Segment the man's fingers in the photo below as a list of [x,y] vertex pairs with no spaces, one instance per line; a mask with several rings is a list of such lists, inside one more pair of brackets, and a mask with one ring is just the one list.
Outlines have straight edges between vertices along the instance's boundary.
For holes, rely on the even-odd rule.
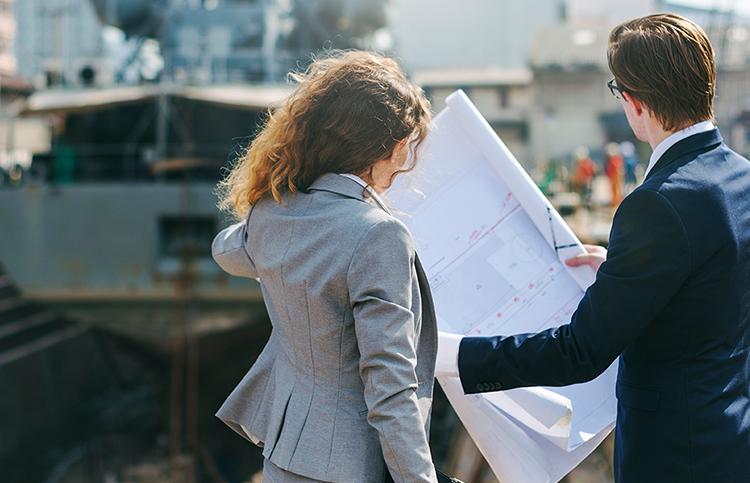
[[598,256],[588,255],[578,255],[578,256],[566,260],[566,264],[570,266],[578,266],[586,264],[590,264],[600,259]]
[[589,265],[597,272],[601,264],[606,260],[607,250],[602,247],[594,245],[584,245],[584,247],[588,253],[579,255],[575,257],[566,260],[567,266],[576,267],[583,265]]

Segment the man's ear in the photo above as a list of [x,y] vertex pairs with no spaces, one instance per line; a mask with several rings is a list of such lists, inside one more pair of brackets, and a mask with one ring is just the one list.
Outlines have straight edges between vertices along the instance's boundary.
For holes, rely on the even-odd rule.
[[642,115],[643,107],[642,103],[633,97],[627,92],[623,92],[621,93],[625,101],[632,105],[634,109],[638,115]]

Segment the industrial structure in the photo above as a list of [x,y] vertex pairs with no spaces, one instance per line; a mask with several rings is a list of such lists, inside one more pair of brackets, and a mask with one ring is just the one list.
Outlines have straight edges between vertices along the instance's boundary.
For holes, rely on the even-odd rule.
[[[222,431],[212,413],[251,364],[268,337],[269,327],[257,281],[227,276],[212,260],[209,247],[215,233],[230,222],[217,210],[214,189],[224,166],[243,152],[269,109],[290,92],[282,80],[290,68],[303,68],[312,56],[328,48],[363,46],[386,21],[385,3],[360,0],[300,2],[270,1],[31,0],[16,2],[14,18],[6,0],[0,0],[0,38],[15,39],[19,73],[29,80],[12,90],[7,82],[14,71],[13,42],[0,43],[0,151],[7,162],[0,164],[0,378],[6,390],[0,402],[14,422],[0,447],[0,472],[5,482],[46,480],[103,481],[113,471],[123,474],[161,462],[170,481],[240,481],[260,468],[260,453],[250,445],[230,445],[234,434]],[[34,392],[43,404],[23,403]],[[119,43],[107,38],[120,32]]]
[[[283,79],[290,69],[303,68],[312,56],[333,48],[361,48],[391,51],[432,99],[436,113],[449,93],[461,87],[528,171],[550,161],[565,165],[576,147],[588,145],[594,158],[608,141],[635,140],[619,104],[604,86],[611,76],[606,63],[607,36],[614,22],[658,10],[671,10],[699,19],[715,45],[719,72],[716,103],[717,122],[728,144],[747,157],[750,150],[750,20],[721,11],[690,10],[659,1],[603,2],[598,0],[488,1],[462,5],[464,16],[455,15],[456,2],[409,0],[0,0],[0,381],[7,389],[0,403],[19,419],[0,443],[0,472],[13,465],[16,481],[28,481],[34,471],[39,480],[59,481],[82,465],[90,464],[99,482],[125,463],[111,454],[140,461],[160,457],[173,481],[245,481],[262,461],[254,447],[224,440],[211,414],[264,345],[269,329],[257,282],[226,275],[210,257],[210,240],[230,220],[217,211],[214,189],[226,166],[243,153],[269,110],[291,92]],[[96,436],[69,431],[89,416]],[[112,438],[132,429],[139,435],[124,442]],[[646,144],[636,143],[645,162],[650,152]],[[432,428],[448,427],[437,412]]]

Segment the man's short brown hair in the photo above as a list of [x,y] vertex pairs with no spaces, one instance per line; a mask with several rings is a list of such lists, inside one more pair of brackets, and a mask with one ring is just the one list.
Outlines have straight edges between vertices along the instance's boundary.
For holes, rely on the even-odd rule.
[[613,30],[609,38],[608,60],[610,69],[614,75],[619,91],[628,93],[635,99],[645,104],[666,131],[676,131],[701,121],[713,119],[713,104],[716,74],[713,49],[704,31],[690,20],[674,14],[655,14],[624,22]]

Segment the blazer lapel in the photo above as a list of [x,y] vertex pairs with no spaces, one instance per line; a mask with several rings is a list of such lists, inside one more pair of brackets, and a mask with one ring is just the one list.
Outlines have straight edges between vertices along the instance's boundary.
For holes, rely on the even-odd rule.
[[425,322],[431,325],[436,325],[437,321],[433,299],[427,277],[424,271],[418,255],[415,254],[415,265],[420,292],[422,305],[422,313],[423,325]]
[[308,189],[308,191],[326,191],[362,201],[384,210],[388,212],[385,208],[379,205],[370,195],[366,193],[365,188],[354,180],[337,174],[328,173],[319,177]]
[[676,143],[672,146],[662,155],[649,173],[646,179],[650,178],[656,173],[677,159],[687,154],[698,150],[709,149],[714,147],[722,142],[722,138],[717,128],[713,130],[692,135]]
[[[427,385],[422,389],[428,390],[430,399],[433,393],[434,375],[438,345],[437,320],[432,295],[427,278],[417,254],[415,252],[415,266],[421,302],[421,329],[418,343],[420,356],[417,361],[416,371],[418,379]],[[428,413],[426,419],[425,430],[429,435],[431,418],[429,414],[432,408],[427,408]]]

